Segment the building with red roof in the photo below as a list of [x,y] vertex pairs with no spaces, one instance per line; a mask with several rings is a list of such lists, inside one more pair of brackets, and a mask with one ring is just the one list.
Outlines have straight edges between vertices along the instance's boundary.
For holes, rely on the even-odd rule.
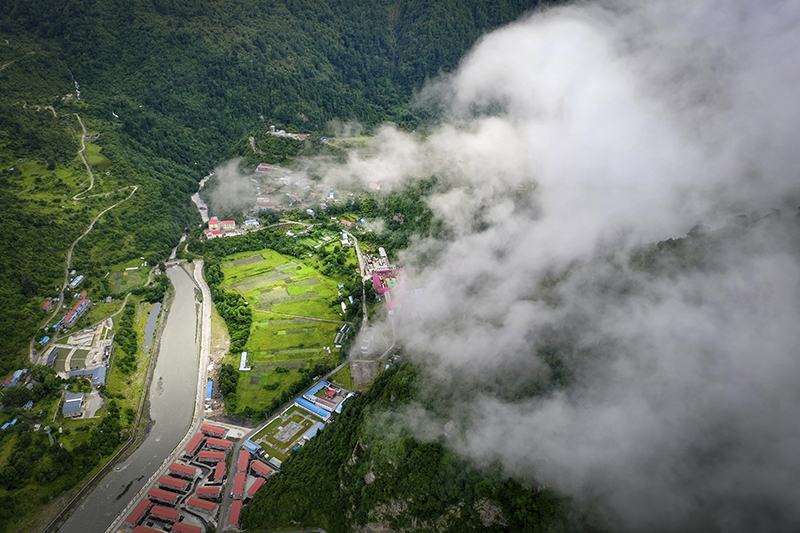
[[185,491],[187,486],[189,482],[186,480],[173,477],[166,475],[160,478],[158,484],[163,488],[171,490]]
[[217,451],[202,451],[198,453],[197,458],[198,461],[206,463],[215,463],[225,460],[225,453]]
[[194,497],[190,497],[186,502],[188,506],[197,510],[208,513],[212,512],[216,506],[216,503],[207,500]]
[[215,467],[213,475],[214,482],[220,482],[224,479],[226,463],[222,462],[218,462]]
[[78,294],[77,298],[80,299],[84,299],[87,295],[88,294],[86,290],[84,290]]
[[251,465],[255,475],[263,476],[265,478],[270,476],[275,472],[260,460],[255,460]]
[[266,480],[262,477],[258,477],[253,485],[248,489],[247,493],[248,497],[252,498],[265,482]]
[[49,309],[52,304],[52,302],[50,301],[45,301],[43,305],[42,304],[42,308],[46,310]]
[[220,222],[218,218],[214,217],[212,217],[208,222],[208,226],[209,230],[214,231],[218,231],[221,229],[220,226]]
[[249,460],[250,454],[248,451],[243,449],[244,450],[240,450],[239,460],[238,458],[237,472],[246,472],[248,467]]
[[133,512],[129,515],[125,522],[132,525],[136,525],[144,515],[149,508],[152,503],[150,499],[145,499],[137,505]]
[[196,474],[197,470],[193,467],[192,467],[178,463],[173,463],[169,468],[170,473],[179,477],[183,477],[188,479],[192,479]]
[[167,521],[174,522],[179,517],[180,513],[178,510],[156,505],[150,511],[150,516],[154,516],[160,519]]
[[222,486],[205,486],[197,489],[196,492],[196,496],[201,498],[210,499],[214,500],[220,497]]
[[209,437],[205,443],[206,447],[214,449],[226,451],[230,450],[233,443],[231,441],[214,437]]
[[184,450],[184,454],[188,456],[192,456],[197,453],[201,446],[203,442],[204,436],[202,433],[198,433],[191,439],[189,443]]
[[246,478],[246,473],[244,472],[237,473],[235,478],[233,491],[232,495],[234,499],[242,499],[244,495],[244,489]]
[[238,526],[242,507],[242,500],[235,500],[231,505],[227,526]]
[[164,502],[173,505],[175,504],[179,495],[176,493],[157,488],[152,488],[148,494],[148,498],[154,500]]
[[187,524],[183,522],[177,522],[172,525],[171,532],[184,533],[203,533],[203,528],[198,526]]
[[221,223],[221,227],[223,231],[228,231],[233,230],[236,228],[236,224],[234,220],[223,220]]
[[314,399],[314,403],[320,407],[330,412],[334,411],[337,405],[336,403],[324,398],[316,397]]
[[227,430],[225,428],[208,424],[204,424],[200,426],[200,431],[206,435],[219,438],[224,438],[226,434]]

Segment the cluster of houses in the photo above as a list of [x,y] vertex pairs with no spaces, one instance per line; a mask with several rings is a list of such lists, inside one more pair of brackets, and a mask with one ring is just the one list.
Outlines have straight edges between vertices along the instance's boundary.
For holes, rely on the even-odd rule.
[[204,232],[207,239],[211,239],[229,236],[241,235],[249,229],[255,229],[260,226],[260,222],[256,219],[251,219],[245,220],[241,228],[237,228],[236,222],[233,220],[220,220],[213,216],[208,222],[208,227]]
[[[277,170],[265,163],[260,163],[255,170],[256,176],[263,175],[258,179],[252,178],[252,192],[255,197],[255,201],[252,209],[253,213],[305,206],[308,214],[313,215],[315,209],[326,210],[329,204],[341,202],[343,198],[353,197],[355,193],[349,192],[340,195],[332,186],[325,184],[317,184],[307,178],[292,178],[291,171]],[[265,181],[267,173],[271,173],[267,184]]]
[[223,517],[226,529],[238,530],[242,506],[251,499],[275,470],[263,462],[246,445],[235,458],[231,458],[229,471],[229,456],[233,449],[234,441],[227,437],[228,429],[220,426],[205,423],[184,449],[181,459],[171,464],[166,473],[159,478],[156,487],[151,488],[145,497],[132,511],[125,520],[125,528],[132,528],[133,533],[161,533],[165,532],[198,533],[215,530],[208,528],[215,523],[228,476],[234,476],[233,503],[227,517]]

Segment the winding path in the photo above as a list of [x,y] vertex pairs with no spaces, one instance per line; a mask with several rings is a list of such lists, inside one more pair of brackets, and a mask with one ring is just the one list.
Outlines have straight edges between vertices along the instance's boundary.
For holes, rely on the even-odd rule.
[[75,114],[82,128],[81,143],[81,148],[78,153],[86,168],[90,178],[90,184],[89,188],[73,196],[73,200],[80,200],[82,195],[84,195],[92,189],[94,185],[94,176],[87,159],[84,154],[86,148],[85,144],[86,128],[79,115],[76,112]]
[[[138,185],[129,185],[112,192],[118,192],[127,189],[131,189],[130,193],[125,198],[114,204],[106,208],[96,215],[85,231],[72,242],[67,251],[64,274],[64,280],[58,298],[57,303],[54,307],[53,314],[46,318],[45,325],[55,318],[59,313],[63,304],[64,293],[69,281],[69,273],[71,265],[72,254],[77,243],[89,233],[102,215],[130,199],[138,190]],[[77,112],[75,115],[80,123],[83,131],[81,138],[81,149],[78,153],[87,169],[91,180],[90,186],[87,190],[73,196],[74,201],[82,200],[81,196],[93,188],[94,184],[94,177],[87,159],[84,157],[85,145],[83,137],[86,133],[86,129]],[[36,363],[36,357],[34,354],[35,338],[32,338],[29,347],[29,358],[31,362]],[[47,352],[48,344],[43,346],[41,351],[42,357]],[[52,336],[51,343],[55,342],[58,332],[56,331]],[[92,196],[101,196],[102,194]]]

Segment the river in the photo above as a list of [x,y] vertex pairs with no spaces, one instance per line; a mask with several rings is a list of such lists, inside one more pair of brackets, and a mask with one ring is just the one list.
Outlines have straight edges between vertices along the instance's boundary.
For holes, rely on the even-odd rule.
[[161,303],[157,302],[152,308],[148,316],[146,323],[144,336],[143,349],[146,353],[150,351],[155,331],[158,321],[158,317],[161,307]]
[[103,533],[153,474],[185,435],[192,421],[197,385],[199,344],[198,346],[198,309],[195,296],[195,283],[182,267],[167,267],[167,273],[175,289],[175,295],[168,312],[158,351],[150,394],[150,416],[154,421],[151,431],[138,449],[104,477],[59,531],[63,533]]

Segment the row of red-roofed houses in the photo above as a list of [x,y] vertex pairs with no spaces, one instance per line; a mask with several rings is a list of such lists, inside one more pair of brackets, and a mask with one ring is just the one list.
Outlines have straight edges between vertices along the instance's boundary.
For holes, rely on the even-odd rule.
[[[237,460],[237,470],[235,476],[233,491],[231,495],[234,499],[231,505],[226,524],[227,527],[238,527],[242,508],[245,500],[253,498],[257,492],[274,472],[271,468],[258,459],[251,460],[251,453],[246,450],[240,450],[239,456]],[[250,472],[252,480],[248,486],[248,472]]]
[[[127,519],[127,523],[140,532],[157,531],[141,524],[161,523],[173,526],[171,531],[194,531],[201,532],[202,528],[195,530],[195,526],[179,521],[181,500],[186,497],[182,504],[188,511],[212,517],[216,511],[221,496],[225,474],[227,452],[232,448],[233,442],[225,439],[227,432],[226,428],[205,423],[183,451],[187,460],[206,464],[212,469],[204,483],[190,494],[186,494],[199,474],[198,468],[176,462],[168,467],[168,473],[158,479],[158,487],[150,490],[146,499],[137,506]],[[251,460],[251,452],[242,449],[237,457],[233,494],[234,501],[227,518],[226,526],[238,527],[242,507],[244,502],[252,498],[275,471],[257,458]]]
[[170,464],[167,474],[158,478],[158,486],[149,491],[145,500],[141,502],[127,518],[126,524],[134,526],[134,531],[142,532],[163,530],[155,530],[141,524],[146,521],[150,526],[157,523],[172,525],[171,531],[194,533],[201,533],[204,528],[179,521],[181,500],[188,495],[183,504],[190,512],[198,512],[212,516],[218,505],[225,473],[225,458],[233,443],[225,438],[227,432],[225,428],[205,423],[201,428],[201,432],[194,436],[184,452],[188,459],[206,463],[212,468],[206,481],[215,485],[206,485],[198,487],[192,494],[186,494],[194,484],[200,472],[197,468],[178,462]]

